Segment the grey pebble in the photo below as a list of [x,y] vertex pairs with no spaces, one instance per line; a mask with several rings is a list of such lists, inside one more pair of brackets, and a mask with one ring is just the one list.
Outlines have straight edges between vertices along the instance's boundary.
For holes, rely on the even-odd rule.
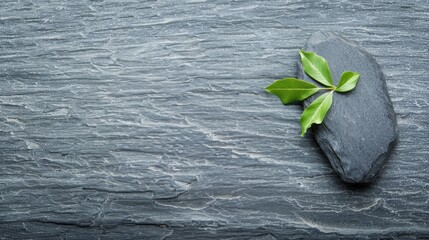
[[[355,44],[333,33],[327,32],[316,32],[308,40],[305,50],[315,52],[327,60],[336,85],[343,71],[352,71],[360,73],[360,78],[355,89],[346,93],[335,93],[332,105],[322,124],[313,126],[314,135],[319,145],[329,160],[333,168],[345,182],[354,183],[367,183],[375,180],[386,162],[394,146],[397,136],[397,126],[394,109],[390,100],[383,73],[379,65],[371,55]],[[298,64],[298,77],[308,81],[315,81],[303,72],[301,64]],[[311,97],[304,102],[304,106],[308,106],[319,94]]]

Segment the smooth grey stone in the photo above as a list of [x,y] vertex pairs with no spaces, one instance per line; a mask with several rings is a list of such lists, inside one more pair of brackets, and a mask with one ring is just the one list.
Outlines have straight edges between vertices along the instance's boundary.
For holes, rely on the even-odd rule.
[[[314,135],[319,145],[329,160],[333,168],[345,182],[354,183],[366,183],[374,181],[385,164],[392,150],[397,138],[397,126],[395,114],[387,89],[384,75],[379,65],[371,55],[355,44],[333,33],[327,32],[316,32],[309,39],[304,50],[315,52],[324,57],[328,62],[334,82],[337,85],[343,71],[353,71],[361,74],[356,89],[346,93],[334,93],[332,106],[321,125],[313,124]],[[315,81],[304,73],[301,62],[298,66],[298,77],[308,81]],[[307,107],[320,93],[304,101],[304,106]]]

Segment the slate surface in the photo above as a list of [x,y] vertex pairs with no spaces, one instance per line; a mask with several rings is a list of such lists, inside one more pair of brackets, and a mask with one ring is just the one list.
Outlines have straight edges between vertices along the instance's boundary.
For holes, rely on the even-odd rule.
[[[429,1],[251,1],[49,1],[4,1],[0,2],[0,237],[4,239],[244,239],[281,239],[288,238],[329,239],[342,237],[346,239],[381,237],[403,239],[423,239],[429,237],[429,173],[428,169],[429,121],[428,76]],[[300,105],[283,107],[276,98],[262,91],[273,80],[294,74],[297,51],[316,30],[336,31],[357,42],[377,59],[383,69],[398,121],[399,141],[385,169],[376,184],[358,188],[343,184],[333,171],[310,134],[303,138],[299,136]]]

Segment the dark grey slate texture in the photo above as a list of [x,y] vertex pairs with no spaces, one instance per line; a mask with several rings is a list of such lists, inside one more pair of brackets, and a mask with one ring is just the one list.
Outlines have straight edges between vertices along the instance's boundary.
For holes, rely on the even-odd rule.
[[[355,239],[363,238],[424,239],[429,237],[429,182],[428,159],[429,149],[428,48],[429,4],[427,0],[415,1],[282,1],[175,1],[16,1],[2,0],[0,6],[0,237],[4,239]],[[357,187],[344,184],[333,170],[311,134],[301,139],[299,120],[301,105],[285,106],[262,89],[275,80],[296,73],[297,50],[303,46],[312,33],[319,30],[335,31],[357,42],[373,56],[382,67],[398,121],[399,140],[381,177],[371,186]]]
[[[305,50],[315,52],[324,57],[328,61],[335,86],[337,85],[342,73],[346,71],[354,71],[360,74],[357,88],[347,93],[334,94],[331,107],[322,124],[313,126],[315,138],[335,170],[345,182],[354,183],[369,183],[374,181],[384,166],[394,147],[397,136],[397,125],[395,113],[387,89],[384,74],[374,58],[356,44],[334,33],[318,31],[312,34],[306,45]],[[301,62],[299,60],[297,77],[310,82],[316,82],[303,71]],[[305,108],[319,96],[324,92],[320,92],[304,101]]]

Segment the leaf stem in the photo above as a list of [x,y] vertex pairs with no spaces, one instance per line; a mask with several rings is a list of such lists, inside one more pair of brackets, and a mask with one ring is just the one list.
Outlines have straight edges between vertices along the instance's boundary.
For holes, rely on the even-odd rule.
[[318,89],[325,90],[335,90],[336,88],[334,85],[333,87],[325,88],[320,88]]

